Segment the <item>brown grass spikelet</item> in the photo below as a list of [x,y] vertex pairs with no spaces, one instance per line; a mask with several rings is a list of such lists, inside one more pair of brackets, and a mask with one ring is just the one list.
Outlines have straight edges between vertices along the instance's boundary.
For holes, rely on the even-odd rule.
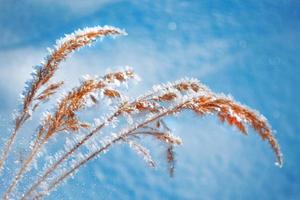
[[194,92],[198,92],[199,91],[201,87],[197,84],[195,83],[191,83],[191,88]]
[[168,133],[156,132],[153,133],[153,134],[157,139],[170,144],[180,145],[182,144],[182,140],[179,138],[175,136]]
[[104,95],[110,98],[121,97],[120,93],[118,91],[111,89],[105,89],[103,93]]
[[168,166],[168,170],[170,177],[173,177],[174,176],[175,166],[175,155],[174,150],[172,145],[169,145],[166,151],[166,158]]
[[180,91],[187,91],[189,89],[190,85],[187,83],[181,82],[183,83],[179,83],[179,84],[175,86],[177,90],[178,89]]
[[188,80],[181,80],[174,85],[174,89],[175,87],[178,91],[183,92],[185,92],[189,90],[192,90],[194,92],[199,92],[200,90],[204,91],[208,91],[208,88],[206,86],[202,85],[199,84],[197,80],[190,80],[186,79]]
[[61,87],[64,83],[63,81],[59,81],[61,82],[51,84],[43,91],[34,99],[36,99],[41,101],[46,99],[55,93],[56,93],[57,89]]
[[140,112],[146,112],[148,111],[154,113],[160,112],[159,111],[158,107],[157,109],[157,104],[154,102],[143,100],[145,101],[139,101],[134,104],[133,107]]
[[158,97],[158,100],[161,101],[169,101],[175,99],[177,96],[175,93],[171,92],[164,94],[163,95]]
[[115,82],[113,81],[117,80],[121,82],[122,82],[126,81],[129,78],[134,78],[136,76],[134,72],[132,71],[134,70],[129,69],[123,72],[111,73],[109,73],[104,76],[104,80],[106,80],[108,82]]
[[98,102],[97,98],[93,95],[90,95],[90,99],[94,102],[93,103],[97,104],[95,103],[99,103]]

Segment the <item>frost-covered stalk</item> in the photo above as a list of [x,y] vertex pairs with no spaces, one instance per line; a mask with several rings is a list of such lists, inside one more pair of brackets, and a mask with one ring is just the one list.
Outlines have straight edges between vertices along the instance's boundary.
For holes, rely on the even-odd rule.
[[[83,159],[78,162],[70,169],[65,172],[54,181],[50,183],[48,188],[44,191],[36,195],[33,199],[37,199],[36,200],[40,199],[54,189],[67,178],[71,175],[82,166],[100,154],[107,151],[108,149],[112,147],[113,144],[124,141],[126,142],[128,137],[135,135],[138,136],[139,134],[143,135],[143,133],[139,132],[136,133],[134,132],[140,128],[142,128],[148,124],[155,121],[164,116],[169,115],[173,113],[178,111],[186,102],[185,102],[173,108],[161,113],[156,116],[149,119],[137,125],[130,129],[126,130],[121,133],[111,137],[108,141],[105,141],[106,144],[104,146],[87,156]],[[165,142],[179,144],[181,144],[181,140],[171,135],[167,135],[169,136],[160,138]],[[146,156],[145,160],[149,161],[150,159],[150,166],[154,166],[153,162],[151,158],[148,158],[148,151],[146,154],[144,151],[140,152],[140,145],[137,150],[140,153],[145,156]],[[150,134],[159,139],[159,137],[157,137],[155,133],[151,134],[150,132]],[[129,139],[129,143],[132,147],[132,144],[130,140]]]
[[77,131],[81,128],[89,128],[89,124],[81,122],[74,113],[83,109],[87,106],[87,100],[92,97],[92,101],[96,101],[92,95],[92,94],[98,91],[103,91],[103,95],[111,98],[120,97],[120,92],[111,88],[116,82],[124,82],[130,79],[135,77],[135,76],[132,70],[128,69],[128,70],[111,73],[107,74],[100,80],[95,80],[91,79],[83,81],[80,86],[74,89],[65,96],[58,104],[56,112],[52,116],[50,113],[46,114],[44,119],[39,129],[37,136],[37,145],[35,145],[22,165],[19,171],[8,188],[3,197],[4,199],[8,199],[10,194],[16,186],[18,182],[22,177],[39,151],[47,141],[57,133],[61,131]]
[[[71,149],[67,152],[56,162],[48,168],[44,174],[40,177],[38,179],[29,189],[24,195],[23,194],[22,200],[27,199],[31,194],[47,177],[63,162],[67,159],[81,146],[87,141],[97,132],[101,130],[107,123],[102,123],[102,124],[92,131],[87,135],[80,141]],[[107,122],[111,121],[113,118],[117,117],[118,113],[116,113],[109,118],[108,118]]]
[[32,113],[39,105],[43,101],[48,98],[54,93],[55,93],[58,88],[59,87],[55,87],[51,89],[51,85],[43,91],[38,95],[37,95],[41,88],[48,83],[51,78],[53,77],[59,66],[60,62],[66,59],[68,55],[82,47],[90,44],[97,39],[109,35],[117,35],[126,34],[125,32],[117,28],[106,26],[103,27],[97,26],[98,27],[86,28],[82,30],[78,30],[71,34],[67,35],[63,38],[57,41],[54,49],[49,50],[50,53],[41,64],[35,67],[32,76],[32,80],[28,81],[26,84],[25,90],[23,91],[22,96],[23,105],[18,112],[15,118],[15,126],[9,138],[5,144],[0,160],[0,172],[2,171],[3,167],[14,142],[16,138],[17,133],[23,124],[31,117]]
[[[175,87],[164,89],[160,89],[160,93],[155,96],[149,96],[149,99],[142,101],[137,101],[139,106],[133,106],[129,104],[124,108],[124,112],[139,114],[150,108],[149,105],[152,105],[151,110],[156,111],[154,116],[148,117],[144,121],[136,123],[132,128],[126,129],[122,132],[102,141],[103,146],[83,158],[49,184],[48,188],[36,195],[35,199],[38,199],[47,194],[78,169],[92,159],[101,153],[109,149],[114,144],[120,142],[127,143],[141,154],[143,154],[150,165],[153,166],[153,162],[149,157],[148,150],[137,144],[131,141],[137,137],[130,137],[134,136],[153,135],[156,139],[173,144],[180,144],[179,139],[175,139],[170,134],[160,133],[156,131],[137,131],[145,126],[166,116],[176,114],[181,112],[184,110],[191,110],[200,115],[210,114],[214,113],[218,115],[221,121],[225,121],[232,125],[237,127],[242,133],[246,134],[246,129],[245,124],[250,124],[260,135],[263,139],[267,139],[276,154],[278,164],[282,166],[282,159],[279,147],[274,137],[272,136],[270,128],[264,118],[257,113],[244,106],[240,105],[230,98],[223,95],[214,94],[203,85],[185,81],[175,84]],[[167,159],[170,164],[170,174],[172,175],[174,168],[173,163],[174,157],[172,148],[168,148],[167,153]],[[170,104],[172,105],[169,107],[162,106],[166,104]],[[150,130],[154,130],[153,126]]]
[[[98,132],[104,127],[109,125],[113,120],[121,115],[125,112],[125,113],[132,112],[129,110],[133,110],[136,109],[140,112],[150,111],[155,112],[159,111],[158,110],[153,104],[149,104],[147,105],[146,101],[152,98],[153,100],[156,94],[157,96],[160,91],[161,93],[161,89],[157,89],[155,90],[150,92],[138,98],[129,104],[129,103],[123,104],[125,103],[121,103],[120,107],[111,115],[104,120],[104,122],[99,125],[92,131],[77,143],[68,151],[60,158],[47,169],[44,173],[29,189],[24,195],[21,199],[26,199],[51,173],[63,162],[71,156],[74,152],[88,141]],[[181,83],[179,82],[174,82],[176,83],[165,85],[162,89],[166,91],[169,89],[173,88],[177,88],[179,87]],[[188,84],[192,84],[194,83],[190,83]],[[118,78],[117,75],[116,78]]]
[[35,144],[32,149],[26,160],[22,164],[21,168],[20,169],[13,180],[11,184],[8,188],[6,192],[4,194],[3,199],[8,200],[9,198],[10,193],[13,191],[16,186],[18,182],[22,177],[22,176],[26,171],[30,164],[33,160],[41,147],[45,142],[47,140],[41,140],[43,141],[36,140]]

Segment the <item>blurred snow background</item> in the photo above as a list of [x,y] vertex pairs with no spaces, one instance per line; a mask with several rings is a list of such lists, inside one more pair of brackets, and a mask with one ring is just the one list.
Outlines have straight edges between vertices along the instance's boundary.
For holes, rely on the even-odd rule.
[[300,199],[300,170],[299,166],[300,140],[300,113],[298,105],[300,101],[300,58],[300,2],[296,0],[276,0],[214,1],[210,0],[198,1],[173,1],[169,0],[155,1],[92,0],[88,1],[30,0],[32,1],[0,0],[0,131],[3,136],[0,147],[7,136],[7,130],[11,125],[11,113],[18,102],[18,94],[22,91],[24,83],[30,76],[31,66],[38,64],[46,53],[46,47],[51,46],[57,38],[78,28],[97,25],[111,25],[126,29],[129,35],[115,39],[106,39],[93,47],[83,49],[62,65],[61,69],[57,75],[74,85],[82,74],[103,74],[106,68],[130,65],[144,80],[134,88],[136,93],[149,89],[153,84],[175,80],[185,76],[198,78],[215,91],[232,94],[237,100],[258,110],[267,117],[275,130],[284,155],[285,163],[282,170],[275,166],[273,153],[268,144],[264,142],[251,130],[248,137],[240,135],[238,131],[220,123],[213,117],[206,117],[201,119],[190,113],[185,113],[178,118],[167,119],[175,134],[183,137],[184,145],[176,149],[177,160],[175,178],[169,178],[165,168],[162,149],[158,144],[152,151],[160,165],[154,170],[148,168],[141,158],[125,146],[116,146],[104,156],[91,162],[47,199],[213,199]]

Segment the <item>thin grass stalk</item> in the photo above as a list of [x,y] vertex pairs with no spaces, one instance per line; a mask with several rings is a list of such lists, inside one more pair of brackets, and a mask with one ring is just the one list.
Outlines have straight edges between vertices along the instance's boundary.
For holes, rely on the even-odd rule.
[[31,194],[39,185],[41,183],[54,171],[57,167],[71,155],[81,146],[87,141],[97,132],[101,130],[106,124],[106,122],[110,122],[113,118],[118,116],[120,114],[117,112],[112,115],[112,116],[108,118],[108,120],[100,125],[95,129],[88,134],[71,149],[67,152],[56,162],[50,167],[46,170],[46,171],[29,189],[23,196],[21,199],[23,200],[30,196]]
[[[39,185],[41,183],[61,164],[63,162],[71,155],[80,147],[88,141],[89,139],[103,128],[109,124],[115,117],[117,117],[122,114],[122,105],[120,108],[109,117],[106,120],[87,135],[72,148],[67,152],[56,162],[50,167],[49,167],[43,175],[31,186],[27,192],[23,195],[22,200],[26,199],[27,197],[31,195],[31,194]],[[151,93],[139,98],[139,99],[131,103],[131,104],[135,104],[137,102],[145,99],[153,95],[155,93]]]
[[[200,101],[201,102],[200,107],[191,107],[191,104],[186,106],[187,109],[191,109],[200,114],[214,112],[223,106],[221,105],[224,104],[227,106],[233,106],[239,110],[242,110],[244,114],[250,115],[248,114],[252,112],[244,108],[239,106],[238,104],[234,104],[234,102],[228,100],[221,97],[219,97],[213,93],[212,93],[204,87],[199,87],[202,85],[197,86],[197,90],[195,84],[191,83],[190,86],[194,85],[193,86],[195,92],[199,92],[199,88],[203,88],[201,89],[206,92],[207,97],[201,97],[200,100],[196,98],[191,101],[199,102]],[[163,94],[162,96],[158,97],[150,98],[151,99],[155,101],[168,101],[173,99],[176,98],[176,94],[171,92],[169,93]],[[181,91],[183,90],[187,90],[189,84],[183,82],[172,86],[176,86],[177,89]],[[246,133],[244,128],[241,124],[236,121],[229,121],[230,125],[234,125],[238,127],[242,132]],[[272,147],[277,147],[276,141],[273,139],[271,140],[275,142],[273,146],[271,142]],[[36,188],[43,180],[40,179],[38,183],[34,187]],[[255,119],[256,115],[252,113],[251,119]],[[34,188],[30,188],[30,193],[35,190],[34,189]],[[276,155],[281,155],[280,154],[278,154],[279,148],[277,152],[275,148]],[[279,156],[278,159],[279,163],[281,163],[281,159]],[[233,120],[235,120],[231,118],[227,119]],[[55,170],[53,167],[51,171]],[[43,179],[47,178],[46,177],[45,175]],[[151,97],[151,94],[147,96]],[[204,102],[204,99],[208,99],[206,100]],[[268,128],[265,124],[264,126]]]
[[42,193],[36,195],[33,199],[37,200],[40,199],[52,190],[56,188],[61,182],[69,176],[75,171],[89,161],[104,151],[105,151],[113,145],[119,141],[123,140],[129,136],[133,133],[138,129],[143,127],[150,123],[155,121],[160,118],[164,117],[164,116],[172,114],[179,111],[186,104],[190,102],[190,100],[188,100],[178,105],[173,108],[163,112],[154,117],[143,122],[131,129],[120,135],[104,146],[91,154],[84,159],[79,162],[73,167],[69,170],[64,173],[57,179],[53,182],[50,185],[46,192],[42,192]]
[[[146,124],[166,115],[179,112],[183,109],[189,109],[201,115],[213,112],[217,112],[219,116],[225,117],[229,124],[237,126],[242,132],[247,131],[244,127],[240,122],[236,121],[236,117],[228,115],[228,109],[232,109],[236,110],[238,114],[252,126],[260,135],[263,139],[267,139],[274,151],[276,155],[278,164],[282,166],[282,159],[280,150],[276,140],[272,135],[270,131],[270,128],[263,118],[258,115],[249,109],[246,108],[223,96],[219,96],[214,94],[208,94],[213,96],[203,97],[199,97],[193,98],[182,103],[177,106],[173,109],[168,110],[147,121],[136,126],[135,128],[131,129],[125,133],[120,135],[116,138],[115,138],[103,147],[93,153],[86,158],[81,161],[68,171],[61,175],[57,180],[50,184],[49,189],[44,193],[46,194],[53,189],[59,185],[62,181],[79,168],[87,162],[96,156],[100,153],[106,150],[115,143],[121,140],[125,140],[125,138],[129,136],[131,132],[145,125]],[[168,95],[164,95],[157,98],[164,100],[176,98],[174,94],[170,93]],[[39,199],[43,194],[38,194]]]
[[[72,154],[95,134],[101,130],[107,124],[116,117],[118,117],[121,113],[122,115],[122,105],[119,109],[100,125],[92,131],[87,135],[72,148],[67,152],[56,162],[50,167],[48,168],[44,174],[40,177],[38,179],[29,189],[30,190],[26,191],[22,198],[22,200],[26,199],[39,185],[41,183],[61,164],[64,161]],[[142,101],[154,95],[156,93],[154,92],[149,93],[151,94],[147,94],[139,98],[131,103],[132,105],[140,101]],[[181,85],[183,83],[174,83],[172,84],[167,86],[166,85],[164,89],[171,88],[175,88]],[[206,88],[201,88],[204,89]]]
[[3,197],[4,200],[8,200],[9,198],[10,193],[12,192],[17,185],[18,181],[22,178],[23,175],[26,171],[35,157],[37,153],[38,153],[40,149],[46,141],[47,140],[40,140],[42,141],[37,140],[34,145],[31,152],[30,153],[25,161],[23,162],[21,167],[18,172],[15,176],[12,182],[4,194]]
[[8,157],[10,151],[15,140],[17,133],[26,120],[29,118],[28,114],[25,112],[24,112],[19,116],[17,117],[15,122],[15,126],[10,136],[5,144],[0,160],[0,174],[1,174],[3,167]]

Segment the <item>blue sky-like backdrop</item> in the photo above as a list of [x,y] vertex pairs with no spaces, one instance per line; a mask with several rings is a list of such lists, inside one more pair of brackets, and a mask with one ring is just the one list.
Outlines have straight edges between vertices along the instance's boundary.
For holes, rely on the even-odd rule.
[[161,166],[156,169],[150,169],[138,156],[125,146],[116,146],[106,154],[91,162],[46,199],[126,199],[131,200],[180,199],[273,199],[300,200],[300,128],[299,93],[300,81],[300,0],[200,0],[190,1],[178,0],[144,1],[108,0],[0,0],[0,118],[1,148],[8,134],[8,129],[12,126],[11,112],[17,107],[19,95],[23,88],[25,81],[30,78],[31,67],[39,63],[47,53],[46,47],[51,47],[56,39],[79,28],[98,25],[111,25],[127,30],[128,36],[112,39],[106,39],[90,48],[85,48],[75,54],[61,66],[57,76],[71,84],[77,83],[82,74],[103,74],[106,68],[131,65],[143,80],[134,89],[138,92],[150,89],[153,84],[176,80],[182,77],[195,77],[215,91],[230,94],[237,100],[261,112],[269,121],[276,132],[276,136],[281,146],[285,163],[281,169],[274,165],[275,158],[268,144],[262,141],[254,131],[250,131],[248,136],[241,135],[236,129],[222,124],[214,117],[199,118],[190,113],[183,113],[180,117],[167,119],[175,134],[182,137],[184,144],[176,149],[177,162],[174,179],[169,177],[164,167],[162,148],[152,149]]

